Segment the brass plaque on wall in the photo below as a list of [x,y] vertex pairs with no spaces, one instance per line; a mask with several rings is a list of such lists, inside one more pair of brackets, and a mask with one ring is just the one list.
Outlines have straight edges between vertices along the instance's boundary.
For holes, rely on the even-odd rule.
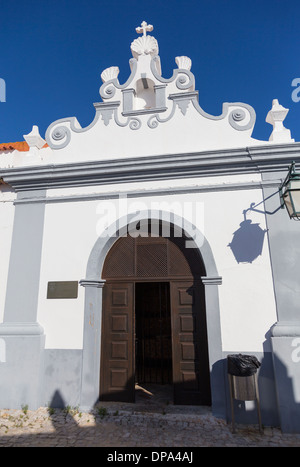
[[74,299],[78,297],[78,281],[59,281],[57,282],[48,282],[47,297],[47,299]]

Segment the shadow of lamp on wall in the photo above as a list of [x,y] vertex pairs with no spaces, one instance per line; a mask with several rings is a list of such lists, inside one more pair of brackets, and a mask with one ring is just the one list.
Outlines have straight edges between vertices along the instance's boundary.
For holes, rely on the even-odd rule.
[[[230,247],[235,258],[238,263],[252,263],[257,257],[261,255],[264,241],[265,234],[268,230],[264,230],[256,223],[252,223],[252,220],[246,218],[247,211],[254,211],[263,214],[273,215],[280,209],[285,207],[291,219],[300,220],[300,172],[296,172],[295,162],[292,162],[289,168],[287,176],[279,189],[279,193],[281,202],[280,206],[272,212],[260,210],[256,208],[262,203],[257,204],[252,203],[249,208],[243,211],[244,221],[240,223],[240,228],[234,232],[232,242],[227,246]],[[278,193],[277,191],[269,197],[269,198]]]
[[234,232],[232,242],[227,246],[230,247],[235,258],[238,263],[252,263],[256,258],[262,254],[262,252],[265,234],[268,230],[263,230],[258,223],[252,223],[252,220],[246,218],[246,211],[244,211],[244,221],[240,223],[240,228]]

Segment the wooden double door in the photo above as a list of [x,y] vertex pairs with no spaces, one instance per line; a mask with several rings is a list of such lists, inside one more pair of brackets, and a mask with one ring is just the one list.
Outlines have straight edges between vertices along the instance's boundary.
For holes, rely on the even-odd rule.
[[170,239],[131,239],[125,238],[118,241],[112,252],[108,255],[103,274],[106,281],[103,292],[103,305],[100,392],[100,400],[107,400],[135,402],[135,383],[172,384],[174,389],[174,404],[210,405],[210,379],[204,292],[201,280],[195,277],[197,272],[189,262],[184,250],[177,240],[174,244]]
[[135,383],[174,384],[174,404],[210,405],[210,390],[207,348],[206,325],[201,313],[201,285],[191,281],[173,281],[169,282],[149,282],[145,283],[133,282],[113,282],[105,284],[103,303],[106,312],[103,320],[102,343],[101,386],[100,399],[107,400],[135,402]]

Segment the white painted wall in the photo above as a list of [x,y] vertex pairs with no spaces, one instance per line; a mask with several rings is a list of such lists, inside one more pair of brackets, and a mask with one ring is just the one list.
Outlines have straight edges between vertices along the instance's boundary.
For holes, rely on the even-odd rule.
[[[218,193],[211,193],[206,196],[205,223],[205,235],[209,242],[216,260],[219,274],[223,277],[223,282],[219,289],[221,319],[222,341],[224,351],[233,352],[241,351],[245,352],[262,351],[266,334],[277,320],[271,268],[267,236],[265,236],[262,253],[253,263],[238,263],[228,245],[232,241],[234,232],[239,229],[240,223],[244,220],[243,210],[249,208],[251,203],[262,204],[262,194],[260,190],[249,190]],[[247,215],[247,219],[251,219],[253,224],[258,223],[262,229],[266,230],[265,218],[264,214],[251,211]],[[261,204],[256,209],[261,209]],[[216,210],[211,210],[214,205]]]
[[82,348],[84,299],[84,288],[79,286],[77,299],[47,299],[47,286],[49,281],[76,281],[85,278],[87,262],[91,249],[97,238],[96,231],[96,225],[97,219],[95,202],[87,203],[76,202],[68,203],[46,204],[43,246],[38,313],[38,322],[43,326],[46,336],[46,348],[72,349]]
[[[133,199],[113,200],[90,200],[84,201],[47,203],[46,208],[39,303],[38,320],[46,332],[46,348],[82,348],[84,303],[84,288],[80,287],[78,300],[46,300],[47,281],[78,280],[85,278],[87,262],[92,248],[101,230],[108,224],[129,212],[147,209],[174,211],[197,226],[204,234],[211,246],[215,259],[219,275],[223,277],[223,284],[219,286],[223,351],[233,352],[240,351],[247,352],[262,351],[265,339],[265,335],[276,321],[276,312],[267,238],[265,238],[262,254],[251,264],[238,264],[235,259],[228,245],[243,219],[243,211],[253,203],[262,203],[262,194],[260,189],[246,189],[248,190],[217,191],[186,194],[170,194],[166,196],[138,197]],[[49,196],[65,196],[71,192],[75,194],[97,191],[99,188],[82,188],[48,191]],[[264,214],[250,211],[248,217],[254,223],[259,223],[262,229],[266,229]],[[171,180],[152,184],[153,189],[165,184],[172,185]],[[115,190],[115,186],[100,187],[103,193]],[[145,184],[132,184],[131,189],[145,189]],[[231,176],[230,183],[242,181],[240,176]],[[126,184],[117,188],[125,192],[130,187]],[[248,177],[244,176],[242,182],[246,182]],[[110,215],[109,219],[104,219],[108,212]],[[248,180],[254,179],[251,174]]]

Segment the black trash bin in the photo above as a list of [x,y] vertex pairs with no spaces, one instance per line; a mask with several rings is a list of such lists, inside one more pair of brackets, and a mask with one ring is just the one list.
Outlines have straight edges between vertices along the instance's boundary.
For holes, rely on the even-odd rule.
[[234,399],[244,401],[250,401],[252,400],[256,401],[260,432],[262,432],[262,428],[260,411],[259,396],[257,380],[257,371],[261,364],[255,356],[242,354],[233,354],[227,356],[227,371],[229,380],[231,404],[233,433],[235,431],[234,408],[233,401]]
[[236,354],[232,354],[227,356],[228,373],[234,376],[251,376],[256,373],[261,364],[255,356],[251,355]]

